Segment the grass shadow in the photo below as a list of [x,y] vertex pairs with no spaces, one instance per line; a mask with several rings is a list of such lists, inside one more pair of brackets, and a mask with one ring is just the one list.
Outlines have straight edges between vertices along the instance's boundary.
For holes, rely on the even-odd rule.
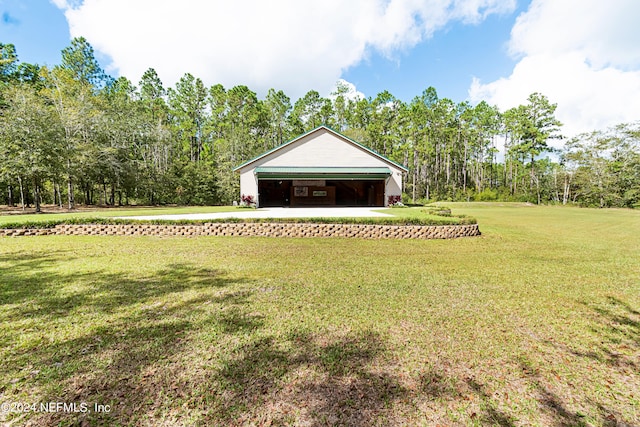
[[52,254],[40,254],[30,257],[19,255],[6,257],[5,261],[11,265],[7,267],[0,267],[0,305],[13,305],[10,309],[5,309],[4,318],[9,321],[19,318],[31,318],[43,321],[49,321],[72,314],[74,310],[81,308],[84,311],[92,310],[109,313],[140,302],[174,293],[203,288],[223,288],[229,284],[237,283],[238,279],[228,277],[228,273],[221,270],[205,268],[197,268],[185,263],[173,263],[149,276],[134,276],[109,273],[104,269],[81,273],[75,272],[52,272],[47,268],[57,263],[70,260],[63,252]]
[[585,415],[578,412],[568,409],[567,404],[557,395],[550,390],[544,385],[538,370],[525,361],[521,362],[521,368],[528,380],[529,384],[533,387],[542,412],[546,413],[553,422],[551,425],[559,427],[572,427],[587,426]]
[[217,404],[205,419],[205,423],[217,425],[240,425],[247,423],[282,425],[302,424],[312,426],[336,425],[367,426],[376,424],[396,401],[407,396],[408,392],[392,374],[375,370],[375,361],[385,353],[386,347],[380,336],[374,332],[352,333],[332,337],[328,334],[314,334],[303,331],[295,331],[280,340],[270,337],[262,337],[231,351],[236,356],[225,361],[209,380],[213,390],[224,390],[215,400]]
[[48,272],[51,267],[63,261],[75,259],[70,255],[70,251],[60,250],[56,251],[42,251],[36,252],[4,254],[0,260],[0,306],[19,303],[32,300],[37,292],[44,292],[50,295],[49,280],[54,279],[56,275]]
[[575,356],[591,359],[598,362],[605,363],[615,368],[627,368],[640,372],[640,365],[634,358],[632,354],[640,348],[640,312],[625,302],[609,295],[604,304],[592,304],[584,302],[582,304],[592,311],[594,318],[594,323],[591,330],[599,339],[592,343],[589,349],[577,349],[567,345],[551,343],[554,347],[559,347]]
[[[629,304],[618,298],[609,295],[604,302],[595,303],[581,302],[589,310],[591,323],[590,329],[594,337],[587,347],[580,347],[570,342],[566,343],[548,340],[543,342],[570,357],[585,359],[592,365],[598,365],[610,371],[610,377],[605,379],[602,386],[606,389],[610,389],[617,379],[624,378],[632,384],[639,378],[640,366],[637,357],[640,346],[640,312]],[[558,426],[573,426],[588,425],[585,414],[570,411],[560,398],[543,385],[539,373],[528,366],[523,365],[523,369],[527,372],[531,383],[537,391],[541,405],[556,421]],[[593,412],[588,415],[605,426],[628,425],[623,420],[630,414],[623,415],[612,407],[608,407],[590,397],[587,401]]]
[[[481,399],[482,405],[481,410],[482,412],[479,419],[482,425],[495,425],[503,427],[513,427],[517,424],[514,423],[515,419],[512,417],[499,410],[490,395],[486,391],[484,386],[472,378],[469,378],[465,380],[469,388]],[[472,416],[472,420],[477,417]]]
[[[181,389],[187,389],[174,374],[189,369],[184,366],[191,354],[194,334],[205,333],[225,335],[239,334],[259,328],[262,324],[262,318],[243,309],[251,298],[250,281],[218,269],[194,268],[187,264],[172,264],[150,275],[126,276],[98,271],[80,274],[50,269],[55,263],[65,261],[63,253],[28,257],[13,257],[12,266],[2,271],[0,292],[2,316],[11,327],[2,338],[6,350],[1,362],[0,397],[2,401],[28,398],[46,402],[83,402],[107,404],[113,409],[108,413],[73,413],[63,412],[27,414],[34,425],[135,424],[153,412],[153,405],[164,404]],[[1,414],[0,422],[22,423],[22,414]],[[78,283],[82,284],[64,295],[59,284]]]

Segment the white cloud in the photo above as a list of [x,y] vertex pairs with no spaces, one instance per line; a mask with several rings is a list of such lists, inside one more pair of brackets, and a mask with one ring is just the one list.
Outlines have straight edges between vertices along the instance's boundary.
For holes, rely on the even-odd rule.
[[172,85],[187,71],[209,84],[220,83],[227,87],[243,83],[262,95],[271,87],[284,90],[291,98],[299,97],[310,89],[331,88],[343,71],[365,59],[371,50],[376,50],[389,57],[422,41],[453,20],[476,24],[490,14],[510,12],[515,9],[515,0],[269,0],[217,1],[195,0],[51,0],[65,12],[72,37],[84,36],[96,50],[112,58],[113,62],[107,68],[111,73],[123,75],[136,83],[147,68],[154,67],[166,85]]
[[518,18],[512,30],[509,51],[520,59],[510,76],[485,84],[475,79],[468,93],[473,101],[485,100],[504,109],[524,103],[529,94],[536,91],[544,94],[553,102],[558,104],[557,116],[565,125],[562,132],[568,137],[583,132],[600,129],[623,122],[637,121],[640,117],[640,33],[637,29],[637,22],[640,17],[640,3],[636,0],[613,0],[606,2],[599,0],[533,0],[528,10]]
[[366,98],[364,94],[358,90],[354,84],[343,79],[339,79],[333,86],[327,97],[333,100],[337,98],[336,92],[341,89],[341,94],[345,100],[349,100],[356,101]]

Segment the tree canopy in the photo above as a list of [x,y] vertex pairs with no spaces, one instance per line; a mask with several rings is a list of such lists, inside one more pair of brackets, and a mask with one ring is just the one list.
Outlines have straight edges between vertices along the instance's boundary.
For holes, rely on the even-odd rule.
[[72,207],[76,204],[227,204],[239,197],[239,179],[232,169],[239,164],[324,123],[410,169],[405,178],[405,202],[441,200],[508,200],[536,202],[574,203],[591,206],[636,206],[640,201],[640,133],[638,123],[599,130],[566,141],[562,150],[554,149],[551,141],[562,137],[562,125],[555,116],[557,106],[541,93],[532,93],[524,104],[503,112],[483,101],[476,105],[438,97],[437,89],[430,87],[406,103],[386,90],[371,98],[349,97],[348,88],[340,85],[326,98],[313,89],[295,101],[277,88],[270,89],[263,100],[244,84],[225,89],[220,83],[207,88],[200,78],[187,73],[172,87],[166,88],[154,69],[149,68],[136,85],[123,77],[114,80],[101,69],[90,44],[83,38],[76,38],[62,52],[60,65],[50,68],[20,62],[14,45],[0,43],[0,189],[7,204],[55,203]]

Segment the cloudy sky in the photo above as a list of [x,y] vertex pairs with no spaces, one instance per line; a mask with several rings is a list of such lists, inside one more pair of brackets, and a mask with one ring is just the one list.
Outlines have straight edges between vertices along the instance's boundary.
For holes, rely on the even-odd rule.
[[0,0],[0,43],[15,43],[21,61],[52,65],[60,62],[60,50],[69,44],[71,37],[84,36],[92,44],[103,67],[113,76],[126,76],[135,83],[147,68],[154,67],[167,87],[172,85],[187,71],[202,79],[208,85],[222,83],[226,88],[243,83],[263,97],[270,87],[283,90],[294,100],[313,88],[326,97],[338,79],[344,79],[369,98],[384,90],[407,102],[432,85],[441,97],[475,103],[484,100],[504,110],[524,102],[529,94],[538,90],[558,105],[557,117],[565,123],[565,136],[640,119],[640,0],[631,0],[175,0]]

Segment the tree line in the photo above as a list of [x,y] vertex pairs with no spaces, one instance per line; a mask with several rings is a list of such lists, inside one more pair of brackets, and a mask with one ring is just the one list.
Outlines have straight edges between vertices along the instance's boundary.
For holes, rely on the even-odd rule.
[[100,68],[90,44],[83,38],[76,38],[63,50],[60,65],[48,67],[20,62],[14,45],[0,43],[0,190],[7,205],[35,206],[37,211],[44,202],[72,208],[78,203],[90,205],[163,204],[229,204],[239,197],[239,177],[231,170],[239,164],[320,125],[325,124],[406,167],[404,202],[417,203],[439,200],[495,200],[629,207],[640,203],[640,124],[623,124],[611,129],[599,130],[564,141],[564,150],[552,149],[551,140],[562,137],[561,124],[555,116],[556,106],[540,93],[532,93],[524,104],[503,112],[483,101],[476,105],[438,97],[436,89],[430,87],[407,103],[385,91],[372,98],[353,97],[346,85],[340,83],[328,98],[312,90],[294,102],[281,90],[270,89],[263,100],[243,84],[228,89],[219,84],[207,88],[199,78],[187,73],[174,86],[166,89],[153,68],[146,70],[137,86],[124,77],[114,79]]

